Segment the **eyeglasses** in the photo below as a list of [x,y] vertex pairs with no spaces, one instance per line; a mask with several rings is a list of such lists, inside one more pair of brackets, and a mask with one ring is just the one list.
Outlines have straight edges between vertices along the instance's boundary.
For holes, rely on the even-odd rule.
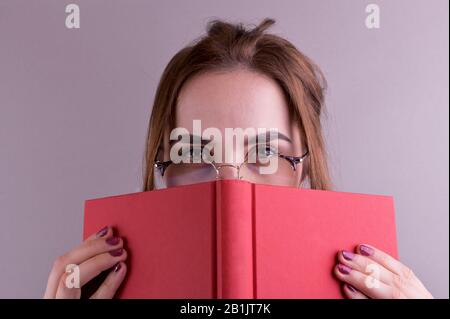
[[302,156],[291,156],[280,153],[267,146],[262,148],[258,147],[257,154],[253,154],[254,149],[246,154],[243,162],[239,165],[225,164],[218,164],[211,160],[202,160],[198,163],[192,161],[193,154],[189,153],[187,158],[177,164],[171,160],[165,161],[154,160],[154,165],[155,169],[162,179],[164,184],[168,187],[205,182],[221,179],[221,170],[228,168],[236,169],[237,175],[237,179],[245,180],[254,183],[287,186],[297,186],[298,178],[298,171],[297,166],[301,164],[309,154],[308,149]]

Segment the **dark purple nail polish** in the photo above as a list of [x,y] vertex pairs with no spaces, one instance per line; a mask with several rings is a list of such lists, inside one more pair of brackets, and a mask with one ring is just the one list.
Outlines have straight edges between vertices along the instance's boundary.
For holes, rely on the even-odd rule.
[[108,231],[108,226],[106,226],[100,230],[96,233],[96,237],[98,238],[102,237],[106,235]]
[[106,241],[106,243],[113,246],[116,245],[120,242],[120,238],[118,237],[110,237],[112,238],[108,238]]
[[356,290],[352,285],[346,284],[347,288],[352,292],[356,292]]
[[346,275],[350,273],[351,269],[351,268],[345,265],[341,264],[339,264],[338,267],[339,272]]
[[354,256],[354,254],[348,251],[344,251],[346,250],[342,251],[342,254],[344,258],[345,259],[350,261],[353,260]]
[[113,270],[114,272],[118,272],[121,268],[121,263],[117,263]]
[[373,248],[370,247],[365,245],[360,245],[359,249],[360,249],[361,254],[365,256],[372,256],[374,252]]
[[109,252],[111,256],[116,257],[121,256],[123,252],[123,249],[121,248],[117,249],[116,249]]

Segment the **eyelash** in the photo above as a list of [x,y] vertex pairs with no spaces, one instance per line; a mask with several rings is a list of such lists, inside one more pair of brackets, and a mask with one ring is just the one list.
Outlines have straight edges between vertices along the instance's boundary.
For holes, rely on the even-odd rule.
[[[258,144],[254,146],[248,151],[248,153],[253,152],[261,152],[261,150],[265,152],[270,151],[272,154],[269,155],[274,155],[278,154],[278,150],[276,148],[269,144]],[[268,154],[264,154],[264,156],[269,156]]]
[[[253,151],[259,151],[263,146],[266,153],[268,151],[272,153],[273,154],[264,154],[264,156],[272,156],[278,154],[278,150],[269,144],[256,144],[247,152],[249,153]],[[204,145],[198,146],[190,145],[188,155],[191,159],[192,158],[196,155],[195,152],[200,152],[199,156],[200,155],[202,154],[205,148]],[[213,149],[211,153],[210,151],[210,155],[213,156],[214,154]]]

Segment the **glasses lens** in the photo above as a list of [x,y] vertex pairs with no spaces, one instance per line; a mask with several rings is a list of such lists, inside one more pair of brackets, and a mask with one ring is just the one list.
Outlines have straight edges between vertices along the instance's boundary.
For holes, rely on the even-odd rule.
[[302,167],[297,164],[297,169],[294,171],[291,163],[287,160],[278,156],[277,154],[269,154],[263,155],[259,154],[253,161],[250,157],[241,167],[240,172],[241,178],[254,183],[298,187],[300,180],[300,176],[299,171]]
[[163,179],[167,187],[199,183],[204,182],[211,181],[216,179],[216,172],[214,167],[212,164],[204,163],[179,163],[177,164],[173,163],[168,166],[164,174]]

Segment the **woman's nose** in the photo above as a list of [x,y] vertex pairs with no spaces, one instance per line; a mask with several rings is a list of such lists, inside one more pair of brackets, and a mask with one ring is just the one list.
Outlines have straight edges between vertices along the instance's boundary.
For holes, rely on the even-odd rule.
[[230,164],[224,164],[217,168],[218,170],[218,179],[239,179],[238,169],[239,168],[235,166]]

